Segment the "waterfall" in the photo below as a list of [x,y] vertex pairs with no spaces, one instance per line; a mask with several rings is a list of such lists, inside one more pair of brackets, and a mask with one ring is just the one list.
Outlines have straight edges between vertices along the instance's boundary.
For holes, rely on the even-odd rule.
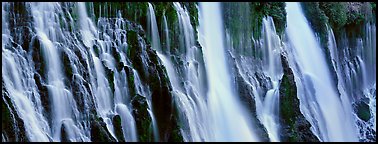
[[263,45],[262,50],[264,55],[262,58],[263,64],[263,68],[266,76],[270,78],[272,84],[272,88],[267,91],[264,98],[256,97],[256,107],[258,116],[260,120],[267,130],[270,140],[275,142],[279,141],[279,124],[278,120],[279,112],[278,114],[279,108],[279,82],[282,78],[283,74],[280,56],[280,41],[279,37],[276,33],[272,17],[268,17],[263,19],[262,40]]
[[[173,5],[176,11],[179,23],[179,27],[180,35],[179,40],[184,43],[180,43],[180,47],[186,50],[186,55],[181,55],[184,62],[189,64],[183,66],[184,77],[178,76],[176,68],[181,66],[174,65],[169,57],[173,56],[170,50],[170,44],[168,30],[164,29],[167,47],[163,52],[157,51],[158,56],[167,70],[167,73],[169,77],[173,91],[172,92],[175,97],[175,101],[178,103],[178,107],[182,113],[180,117],[180,122],[184,125],[181,129],[185,141],[209,141],[208,135],[209,131],[204,127],[207,125],[206,118],[206,111],[205,98],[202,92],[201,77],[201,71],[200,67],[194,67],[199,64],[197,58],[198,48],[194,44],[193,28],[191,24],[188,12],[181,7],[183,6],[176,2]],[[153,49],[160,46],[160,42],[158,30],[151,31]],[[153,25],[157,22],[152,20],[157,18],[152,18],[150,24]],[[164,27],[167,28],[166,19],[164,15]],[[180,84],[182,78],[185,80],[184,85]],[[154,12],[149,12],[150,16],[154,17]],[[152,6],[150,5],[149,10],[153,10]],[[157,26],[148,26],[152,28]]]
[[[29,141],[49,141],[50,128],[47,121],[43,116],[42,108],[39,94],[37,90],[37,87],[33,78],[32,67],[33,63],[31,62],[30,57],[26,57],[27,54],[21,50],[21,46],[17,45],[13,51],[7,48],[7,44],[9,44],[13,42],[9,27],[9,14],[5,12],[9,10],[10,4],[8,3],[2,3],[2,11],[3,15],[2,20],[2,62],[3,102],[4,100],[4,89],[8,90],[9,97],[13,100],[14,106],[17,111],[12,113],[14,116],[16,112],[25,122],[25,130],[28,137],[30,137]],[[3,132],[2,137],[3,137],[2,141],[7,141],[7,139]],[[10,103],[5,106],[2,107],[9,107]],[[37,101],[34,103],[31,101],[33,100]],[[18,69],[22,67],[26,69]],[[21,141],[19,138],[15,140]],[[14,118],[12,121],[16,121]]]
[[[337,30],[326,24],[328,46],[322,48],[316,33],[311,28],[299,3],[276,3],[193,3],[181,2],[163,3],[53,2],[44,3],[36,2],[2,2],[2,135],[2,142],[117,142],[180,141],[189,142],[290,141],[345,141],[376,142],[376,27],[375,22],[367,20],[355,30],[345,30],[349,25]],[[281,22],[286,17],[286,33],[277,33],[285,27]],[[349,16],[351,2],[346,4]]]
[[229,71],[227,68],[225,48],[223,42],[224,41],[223,24],[220,13],[221,12],[219,3],[200,3],[201,20],[200,23],[200,41],[204,48],[205,65],[207,69],[207,73],[209,84],[208,97],[208,101],[210,121],[210,128],[212,131],[212,141],[258,141],[258,139],[254,133],[246,115],[238,101],[238,100],[231,84],[230,75]]
[[159,52],[161,52],[160,37],[158,32],[158,28],[156,20],[155,13],[153,7],[151,3],[148,3],[148,15],[147,22],[148,28],[147,33],[148,31],[151,39],[152,37],[151,43],[153,48]]
[[[371,115],[369,120],[361,120],[358,115],[359,111],[359,107],[353,114],[354,121],[357,125],[360,132],[359,137],[360,141],[364,141],[372,138],[368,137],[372,135],[371,129],[375,130],[376,121],[375,112],[376,106],[375,95],[376,85],[372,78],[376,78],[375,65],[370,65],[373,63],[373,59],[375,59],[375,54],[371,53],[374,52],[376,47],[374,41],[370,38],[374,38],[376,34],[375,27],[376,26],[368,24],[365,25],[367,36],[361,39],[359,38],[356,40],[359,42],[364,42],[351,49],[357,49],[358,53],[354,54],[357,56],[355,58],[339,54],[344,53],[349,49],[347,48],[342,49],[339,45],[338,47],[332,28],[328,27],[328,48],[329,46],[333,66],[336,70],[338,81],[338,89],[341,95],[350,99],[355,99],[354,101],[357,105],[361,104],[363,105],[365,104],[369,106],[369,112],[365,112]],[[354,111],[349,107],[343,107],[349,111]],[[357,87],[353,87],[353,83],[358,83]],[[349,102],[344,105],[353,105]],[[356,82],[354,82],[354,79],[359,80]],[[355,62],[354,59],[358,59]],[[357,74],[355,76],[353,72]]]
[[[35,83],[33,78],[31,65],[34,64],[30,62],[29,58],[25,57],[26,53],[19,49],[13,52],[8,49],[4,46],[4,41],[3,39],[2,56],[2,71],[3,85],[8,91],[9,95],[14,102],[18,115],[25,121],[25,126],[26,132],[31,141],[49,141],[50,128],[46,120],[43,116],[42,108],[40,100],[40,96],[37,91],[37,87]],[[3,34],[3,38],[9,36]],[[26,69],[19,69],[19,67],[23,67]],[[32,100],[36,100],[36,103],[33,103]],[[3,96],[3,101],[5,101],[4,98]]]
[[312,130],[321,141],[357,141],[356,132],[352,119],[350,107],[348,98],[339,95],[330,74],[330,70],[327,66],[325,57],[319,44],[316,40],[314,35],[305,17],[304,16],[299,3],[292,3],[288,2],[286,7],[287,13],[287,34],[289,41],[291,51],[293,56],[291,60],[298,65],[298,69],[295,69],[296,84],[298,88],[298,93],[301,105],[301,110],[304,114],[306,118],[312,125]]
[[170,54],[170,46],[169,31],[167,21],[167,19],[165,15],[163,15],[163,27],[165,38],[164,36],[165,41],[165,45],[164,49],[165,49],[164,51],[168,54]]
[[52,136],[55,141],[60,141],[61,131],[61,127],[64,123],[68,133],[68,137],[70,140],[74,140],[78,138],[84,139],[84,132],[83,128],[76,124],[78,123],[77,119],[80,115],[75,102],[74,101],[71,91],[65,88],[66,87],[63,81],[63,77],[61,64],[60,57],[58,53],[59,49],[59,45],[55,43],[58,42],[60,33],[60,24],[56,20],[55,13],[56,7],[60,7],[58,3],[34,3],[30,5],[34,21],[34,25],[36,30],[37,37],[42,43],[42,48],[44,60],[46,63],[47,72],[45,73],[47,77],[47,86],[52,106],[53,121],[52,122]]

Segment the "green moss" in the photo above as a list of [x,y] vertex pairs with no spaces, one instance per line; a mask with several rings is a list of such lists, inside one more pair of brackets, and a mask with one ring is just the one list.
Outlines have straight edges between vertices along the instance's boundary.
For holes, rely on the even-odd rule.
[[[345,31],[347,33],[347,37],[351,38],[356,37],[363,37],[364,33],[363,27],[365,23],[371,21],[375,21],[375,3],[372,3],[352,2],[302,2],[303,11],[312,28],[315,32],[319,34],[322,47],[327,47],[327,30],[326,25],[329,24],[332,28],[337,39],[341,32]],[[370,14],[373,13],[373,16]]]
[[[263,18],[270,15],[273,19],[277,34],[281,36],[284,32],[286,25],[286,19],[285,2],[255,2],[235,3],[229,2],[222,4],[225,27],[230,35],[233,43],[233,47],[239,50],[240,47],[245,47],[244,43],[252,43],[251,35],[255,40],[261,38],[262,28],[262,22]],[[260,54],[258,54],[254,45],[252,45],[251,50],[253,52],[247,53],[248,51],[236,51],[240,54],[248,56],[256,56]]]
[[303,12],[315,33],[318,33],[320,38],[320,41],[321,45],[323,48],[327,46],[328,33],[326,24],[328,24],[328,18],[322,9],[320,8],[319,3],[320,2],[302,2],[301,4]]
[[199,25],[198,18],[198,11],[197,6],[198,8],[198,3],[196,2],[180,2],[187,10],[189,12],[190,18],[191,23],[194,28],[195,28]]
[[148,106],[146,98],[140,95],[136,94],[133,98],[132,100],[132,104],[133,108],[132,112],[136,122],[137,131],[139,138],[138,136],[139,141],[144,142],[152,141],[153,139],[152,120],[147,110],[148,108]]
[[115,134],[119,142],[125,142],[125,139],[124,138],[122,128],[123,130],[121,123],[121,119],[120,115],[115,115],[113,118],[113,122]]
[[130,81],[134,82],[134,75],[130,75]]
[[370,120],[371,117],[369,105],[368,106],[365,102],[362,102],[358,103],[355,107],[357,116],[362,120],[366,121],[366,122]]
[[292,87],[290,84],[289,80],[287,76],[288,75],[284,75],[282,79],[281,86],[282,88],[283,86],[283,92],[284,90],[285,97],[282,97],[280,105],[280,109],[284,109],[280,111],[283,117],[283,119],[284,119],[288,121],[290,125],[293,125],[293,121],[290,119],[295,117],[295,114],[293,109],[294,99],[296,99],[296,92]]
[[111,93],[114,93],[115,90],[114,85],[114,72],[110,69],[106,67],[104,67],[105,72],[106,76],[107,79],[110,87]]
[[276,28],[276,32],[279,34],[283,33],[286,26],[286,13],[285,6],[286,6],[284,2],[254,2],[250,3],[251,10],[251,14],[252,18],[256,20],[254,23],[256,24],[254,30],[254,37],[258,39],[261,35],[262,19],[266,16],[271,16],[273,19]]
[[348,19],[346,24],[349,25],[355,23],[355,24],[359,24],[365,21],[364,15],[361,13],[348,12],[348,17],[347,17]]
[[101,17],[105,17],[112,18],[118,17],[117,12],[121,12],[122,17],[134,22],[140,23],[144,28],[145,30],[148,4],[147,2],[93,2],[95,16],[96,16],[95,20],[97,21],[98,18],[101,14]]
[[370,2],[371,8],[372,8],[372,12],[373,16],[372,15],[372,20],[375,24],[376,20],[376,3],[374,2]]
[[325,14],[328,18],[330,24],[334,31],[337,31],[344,26],[347,22],[347,7],[346,3],[338,2],[320,2],[319,4],[319,8],[324,11]]
[[288,132],[290,133],[287,138],[287,141],[291,142],[295,142],[298,141],[298,133],[295,127],[295,120],[297,116],[295,108],[296,104],[299,104],[294,100],[298,99],[296,97],[296,92],[295,88],[297,88],[291,84],[290,85],[290,80],[287,75],[284,75],[282,79],[281,86],[280,90],[283,91],[284,95],[280,97],[280,115],[284,122],[284,124],[288,126],[289,128]]

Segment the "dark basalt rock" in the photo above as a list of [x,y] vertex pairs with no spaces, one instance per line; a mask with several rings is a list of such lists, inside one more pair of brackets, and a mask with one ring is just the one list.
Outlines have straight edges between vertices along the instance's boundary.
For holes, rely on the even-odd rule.
[[365,103],[367,102],[361,101],[358,102],[354,104],[354,108],[358,117],[362,120],[366,122],[370,120],[371,117],[369,105],[367,104]]
[[[232,68],[235,78],[234,76],[236,91],[238,92],[240,100],[241,103],[250,114],[251,118],[251,123],[256,124],[254,128],[255,133],[259,135],[260,141],[268,142],[269,141],[269,137],[267,132],[265,128],[259,120],[258,121],[256,110],[255,99],[256,95],[253,95],[252,91],[253,91],[251,86],[247,84],[239,73],[237,69],[236,64],[231,64],[235,67]],[[234,59],[230,59],[230,63],[231,61],[232,63],[236,62],[236,61],[235,57]],[[228,58],[232,56],[228,54]],[[261,75],[256,73],[255,73],[255,75]],[[258,80],[262,82],[262,79]]]
[[247,84],[242,78],[239,74],[236,77],[236,83],[237,89],[239,93],[240,97],[240,102],[241,100],[242,104],[246,106],[250,114],[251,112],[252,117],[251,117],[253,122],[250,123],[256,124],[255,129],[255,133],[258,134],[261,141],[267,142],[269,141],[269,137],[267,132],[265,128],[262,124],[257,118],[256,107],[255,102],[255,98],[256,96],[252,94],[252,87]]
[[297,88],[294,80],[294,76],[292,71],[288,64],[286,58],[281,54],[281,59],[284,73],[279,90],[280,94],[280,101],[279,99],[280,104],[279,113],[280,118],[279,120],[281,124],[281,133],[280,137],[282,141],[297,142],[319,142],[316,136],[312,133],[310,129],[311,125],[305,118],[300,111],[299,104],[299,100],[297,97]]
[[43,114],[48,120],[48,122],[51,122],[51,115],[50,117],[51,112],[51,108],[50,101],[48,93],[48,91],[47,87],[42,79],[42,78],[39,73],[34,73],[34,79],[36,83],[40,97],[41,103],[43,107],[44,112]]
[[116,142],[116,138],[115,140],[107,129],[106,124],[103,120],[102,118],[97,118],[96,116],[92,115],[91,118],[91,124],[90,128],[91,128],[90,134],[91,132],[91,141],[94,142]]
[[[175,108],[174,110],[173,100],[171,92],[171,88],[168,76],[166,71],[164,67],[161,63],[155,51],[152,49],[150,44],[145,37],[141,37],[144,33],[142,28],[130,22],[131,28],[127,31],[128,49],[127,54],[132,64],[132,66],[138,73],[142,82],[148,84],[151,92],[151,99],[153,112],[156,118],[157,124],[158,125],[160,141],[168,141],[174,132],[173,132],[177,124],[177,118],[174,114]],[[128,81],[133,81],[132,71],[124,69],[129,76]],[[145,140],[149,137],[144,137],[140,136],[140,139]],[[138,126],[138,120],[137,122],[137,128]],[[139,130],[137,134],[140,134]]]
[[147,109],[148,109],[147,99],[144,97],[138,94],[136,94],[133,98],[131,102],[133,107],[132,113],[134,118],[136,122],[137,132],[139,137],[139,141],[143,142],[152,141],[154,141],[153,140],[152,120],[149,114]]
[[66,124],[62,123],[61,128],[61,142],[70,142],[67,135],[65,125]]
[[70,59],[68,54],[64,51],[61,52],[61,57],[63,65],[62,67],[66,78],[65,77],[64,82],[65,86],[69,86],[70,84],[70,80],[73,76],[73,70],[71,66],[71,62],[72,63]]
[[14,107],[12,101],[9,96],[9,94],[6,90],[4,84],[4,82],[2,82],[2,132],[5,136],[9,142],[16,142],[18,141],[27,142],[29,141],[26,135],[26,133],[23,119],[21,119]]
[[31,49],[32,60],[34,61],[34,66],[36,71],[38,72],[42,79],[42,81],[45,81],[45,76],[44,76],[46,71],[45,68],[45,62],[43,56],[42,44],[38,37],[36,36],[35,38],[34,36],[30,45]]
[[8,26],[10,31],[10,35],[15,39],[12,40],[17,43],[22,46],[22,47],[25,51],[29,51],[29,45],[33,32],[31,31],[31,27],[32,15],[29,14],[30,8],[27,3],[23,2],[12,2],[14,3],[9,3],[9,9],[5,8],[8,13],[8,19],[10,19],[9,24]]
[[86,113],[84,112],[89,111],[89,108],[85,107],[88,102],[85,100],[85,96],[86,96],[89,94],[87,93],[89,89],[88,89],[84,86],[88,85],[88,83],[84,81],[83,81],[76,75],[74,75],[71,80],[70,87],[71,85],[71,90],[73,97],[74,98],[77,105],[78,109],[81,113]]
[[114,126],[115,134],[119,142],[125,142],[125,140],[123,134],[123,130],[122,130],[123,128],[121,124],[122,119],[121,119],[120,115],[115,115],[113,118],[112,122]]

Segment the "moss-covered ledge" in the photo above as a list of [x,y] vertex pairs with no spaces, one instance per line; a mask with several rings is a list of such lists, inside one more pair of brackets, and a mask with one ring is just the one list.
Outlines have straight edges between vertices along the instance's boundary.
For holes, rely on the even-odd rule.
[[[286,9],[285,11],[286,4],[283,2],[251,2],[241,3],[225,2],[227,3],[222,3],[223,13],[225,23],[225,27],[230,30],[230,34],[232,35],[241,31],[247,33],[247,35],[252,34],[255,40],[261,37],[262,19],[267,16],[271,16],[273,18],[276,29],[276,31],[279,35],[283,34],[286,26]],[[234,10],[237,9],[237,11]]]
[[314,32],[318,34],[320,38],[321,46],[325,48],[327,47],[328,39],[327,40],[328,35],[327,30],[327,25],[331,26],[335,34],[336,38],[339,37],[340,33],[345,31],[348,37],[362,37],[364,34],[363,25],[368,22],[375,22],[375,3],[361,2],[302,2],[301,4],[304,14],[309,22]]

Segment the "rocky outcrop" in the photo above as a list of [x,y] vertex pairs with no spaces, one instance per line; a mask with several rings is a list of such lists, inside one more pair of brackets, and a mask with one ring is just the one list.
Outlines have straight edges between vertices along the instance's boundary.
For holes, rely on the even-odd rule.
[[106,124],[101,117],[98,117],[94,115],[92,115],[91,118],[90,131],[91,137],[91,141],[94,142],[116,142],[116,139],[111,135],[106,126]]
[[125,139],[123,135],[123,128],[121,124],[122,119],[121,119],[120,115],[115,115],[112,120],[112,122],[114,126],[114,128],[115,134],[119,142],[125,142]]
[[[173,104],[173,96],[171,93],[172,88],[171,88],[169,79],[166,72],[165,68],[160,61],[156,53],[156,51],[152,50],[150,43],[147,40],[144,31],[140,25],[135,24],[131,22],[131,26],[127,33],[127,38],[129,46],[128,49],[128,55],[133,67],[138,73],[143,84],[147,84],[149,86],[151,93],[151,98],[153,110],[157,123],[159,129],[159,133],[160,141],[167,141],[172,138],[173,135],[177,135],[177,123],[178,119],[176,115],[174,115],[176,109]],[[131,73],[130,70],[125,70],[129,73]],[[138,120],[136,120],[137,124],[138,126]]]
[[[5,88],[4,81],[2,83],[2,134],[6,139],[6,141],[20,141],[27,142],[29,141],[26,135],[24,123],[23,119],[21,119],[16,110],[14,106],[12,101],[8,95],[9,95]],[[4,141],[3,137],[1,141]]]
[[281,83],[279,91],[280,95],[279,114],[280,119],[279,120],[281,124],[281,134],[280,136],[282,141],[293,142],[319,142],[316,136],[312,133],[310,129],[311,125],[305,118],[300,111],[299,105],[299,100],[297,96],[297,88],[294,80],[294,76],[292,71],[288,64],[287,60],[286,60],[285,56],[281,55],[281,60],[283,68],[284,74]]

